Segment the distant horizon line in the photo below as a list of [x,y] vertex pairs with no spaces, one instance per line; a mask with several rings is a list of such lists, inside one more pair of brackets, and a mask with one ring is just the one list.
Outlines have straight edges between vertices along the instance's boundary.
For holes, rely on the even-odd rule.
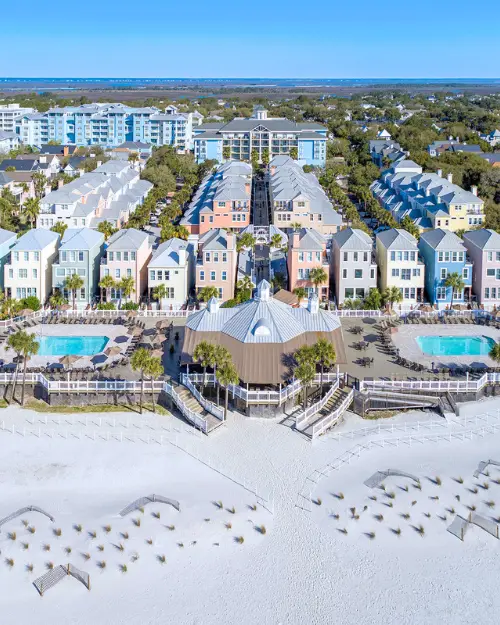
[[432,81],[430,80],[443,81],[470,81],[475,80],[479,81],[500,80],[500,76],[482,77],[434,77],[430,76],[410,77],[399,76],[387,77],[321,77],[299,76],[290,77],[270,76],[265,77],[247,76],[210,76],[206,77],[196,76],[192,77],[172,76],[152,76],[148,77],[132,76],[0,76],[0,80],[100,80],[190,80],[254,80],[258,81],[267,80],[281,80],[285,81],[298,80],[312,80],[317,81],[321,80],[356,81],[362,81],[373,80],[377,81],[386,80],[412,81],[421,80]]

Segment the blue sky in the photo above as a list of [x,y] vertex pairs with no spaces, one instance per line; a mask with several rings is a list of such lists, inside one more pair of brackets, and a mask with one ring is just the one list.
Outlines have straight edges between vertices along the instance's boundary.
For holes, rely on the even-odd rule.
[[23,0],[21,5],[7,1],[2,8],[0,76],[151,77],[350,77],[498,77],[500,73],[500,2],[496,0],[421,0],[415,3],[366,0],[316,0],[310,3],[297,0],[274,0],[258,3],[218,0],[211,2],[207,0],[148,0],[142,3],[130,0],[87,0],[77,5],[55,0],[48,4],[35,0]]

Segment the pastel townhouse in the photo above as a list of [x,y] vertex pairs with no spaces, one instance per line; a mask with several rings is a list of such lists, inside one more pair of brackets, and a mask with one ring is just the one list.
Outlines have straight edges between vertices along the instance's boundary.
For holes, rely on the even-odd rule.
[[5,287],[4,282],[4,268],[6,263],[10,257],[10,252],[12,248],[15,244],[17,240],[17,236],[15,232],[7,231],[9,230],[0,229],[0,289],[3,293]]
[[[418,247],[426,267],[425,276],[425,284],[427,296],[431,304],[440,309],[448,308],[452,305],[465,304],[471,302],[472,279],[472,266],[467,256],[467,249],[461,239],[454,233],[447,230],[438,229],[424,232],[419,239]],[[466,288],[458,292],[447,286],[446,281],[449,275],[457,272],[462,277]]]
[[268,181],[269,193],[274,225],[281,229],[290,228],[295,222],[304,228],[313,228],[323,234],[332,234],[338,232],[342,226],[342,218],[334,209],[332,204],[321,187],[314,173],[305,173],[300,165],[288,156],[277,156],[270,163]]
[[[104,247],[104,235],[98,231],[85,228],[71,229],[67,228],[62,238],[58,256],[54,259],[52,267],[52,291],[60,293],[72,304],[81,309],[93,304],[98,291],[98,285],[100,273],[100,262]],[[82,285],[75,293],[66,287],[66,280],[76,274],[82,279]]]
[[236,281],[236,272],[238,260],[238,253],[236,249],[236,234],[222,229],[215,229],[207,232],[200,237],[198,244],[198,253],[196,265],[196,293],[206,286],[215,287],[219,293],[217,297],[222,303],[234,297]]
[[165,287],[164,295],[160,300],[160,308],[179,309],[186,303],[195,284],[195,269],[197,242],[196,237],[190,238],[186,241],[175,237],[163,243],[154,251],[148,266],[148,289],[149,299],[156,299],[154,290],[162,285]]
[[404,229],[390,229],[376,234],[376,259],[379,276],[379,287],[382,292],[387,288],[394,287],[399,289],[403,297],[401,307],[412,307],[424,301],[425,279],[425,265],[419,256],[418,243],[416,238]]
[[30,296],[36,296],[42,304],[46,302],[52,292],[52,264],[57,256],[60,243],[60,238],[58,234],[48,230],[38,228],[30,230],[18,239],[12,248],[10,260],[4,266],[5,297],[16,299],[20,299]]
[[148,280],[148,264],[152,256],[152,247],[151,236],[145,232],[132,228],[120,230],[111,236],[106,244],[100,267],[100,279],[106,276],[111,276],[117,284],[109,292],[112,301],[123,299],[123,295],[118,285],[119,281],[126,277],[132,277],[134,281],[134,292],[127,298],[134,303],[140,303],[142,297],[147,290]]
[[221,228],[241,231],[250,224],[251,189],[252,183],[252,166],[246,163],[231,161],[222,165],[214,172],[207,174],[195,194],[180,223],[188,229],[189,233],[202,235],[210,229]]
[[500,307],[500,235],[493,230],[489,229],[469,231],[463,235],[463,241],[473,265],[472,278],[472,290],[478,302],[483,308],[487,310]]
[[372,240],[366,233],[359,229],[347,228],[333,235],[332,240],[331,259],[335,289],[335,294],[337,306],[343,305],[346,299],[363,299],[368,295],[371,289],[377,287],[377,268],[373,254]]
[[[330,265],[326,238],[314,229],[305,228],[290,235],[289,240],[287,259],[287,265],[289,280],[289,290],[293,292],[296,287],[306,288],[307,298],[317,292],[320,301],[328,301],[329,293]],[[315,285],[311,279],[311,271],[318,268],[323,269],[327,277],[321,284]]]

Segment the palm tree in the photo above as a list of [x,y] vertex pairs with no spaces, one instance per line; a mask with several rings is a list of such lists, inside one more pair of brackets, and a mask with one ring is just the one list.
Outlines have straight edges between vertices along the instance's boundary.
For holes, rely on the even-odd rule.
[[39,199],[29,198],[24,205],[24,213],[28,219],[31,223],[31,227],[33,228],[40,211],[40,203]]
[[154,299],[158,300],[160,305],[160,311],[162,307],[162,300],[167,297],[168,293],[168,290],[165,284],[160,284],[153,289],[153,295]]
[[36,340],[36,336],[33,334],[29,334],[25,333],[25,336],[22,341],[22,346],[21,353],[24,359],[23,368],[22,395],[21,393],[21,406],[24,406],[25,394],[26,373],[27,369],[27,364],[30,357],[37,354],[40,346],[39,342]]
[[36,172],[32,175],[32,179],[36,196],[39,200],[43,195],[44,191],[47,185],[47,179],[45,175],[41,172]]
[[403,301],[403,295],[399,287],[391,286],[386,288],[383,294],[383,298],[389,305],[391,312],[394,304]]
[[113,234],[117,232],[117,230],[113,225],[112,223],[106,220],[101,222],[100,222],[97,227],[98,232],[102,233],[104,236],[105,241],[107,241]]
[[293,293],[297,296],[298,300],[299,307],[302,301],[302,300],[306,298],[307,294],[306,288],[302,287],[296,287],[293,291]]
[[236,287],[236,298],[239,304],[249,300],[252,294],[253,284],[249,276],[245,275],[242,280],[238,281]]
[[[217,369],[227,362],[231,362],[231,355],[229,351],[224,347],[220,345],[215,345],[212,364],[216,374]],[[220,384],[217,384],[217,403],[219,406],[220,400]]]
[[237,239],[236,244],[237,257],[236,268],[235,284],[236,284],[238,275],[238,270],[241,250],[242,251],[247,248],[253,250],[256,244],[256,240],[254,236],[248,232],[244,233]]
[[284,288],[285,282],[285,277],[282,272],[277,272],[272,279],[271,282],[274,289],[280,289]]
[[123,297],[124,295],[126,302],[135,290],[134,285],[135,287],[135,282],[133,276],[126,276],[121,279],[117,286],[120,290]]
[[70,276],[66,277],[64,283],[65,288],[72,291],[73,310],[76,310],[76,298],[77,290],[82,288],[84,284],[84,280],[77,274],[75,273]]
[[328,275],[325,270],[321,267],[315,267],[310,270],[309,277],[310,281],[312,282],[316,289],[317,294],[319,295],[319,286],[325,283],[328,279]]
[[116,287],[116,283],[112,276],[108,274],[108,275],[103,276],[98,284],[101,290],[101,304],[103,300],[103,292],[106,291],[106,301],[110,301],[111,297],[111,289]]
[[203,340],[197,345],[193,352],[193,359],[201,364],[203,368],[203,381],[202,390],[204,390],[206,383],[206,373],[207,367],[212,365],[215,361],[215,345],[207,341]]
[[217,298],[218,296],[218,290],[216,287],[212,286],[203,286],[198,293],[198,299],[203,302],[208,302],[212,297]]
[[227,420],[229,391],[229,386],[238,384],[239,380],[239,376],[235,366],[230,358],[222,362],[216,371],[216,377],[219,384],[225,387],[225,401],[224,420]]
[[51,229],[51,231],[59,234],[61,238],[62,238],[68,226],[66,222],[61,220],[61,221],[56,222],[56,223]]
[[161,376],[164,372],[163,366],[161,360],[161,358],[157,358],[150,356],[145,369],[145,373],[150,377],[152,388],[152,399],[153,413],[155,413],[156,409],[154,389],[154,381]]
[[303,398],[303,409],[305,412],[307,405],[307,388],[313,381],[316,373],[314,365],[310,361],[304,361],[295,368],[294,373],[295,377],[301,381],[303,388],[304,393]]
[[8,339],[6,348],[7,350],[12,349],[16,354],[16,367],[13,382],[12,392],[11,397],[11,401],[15,400],[14,399],[18,376],[20,360],[24,345],[26,341],[27,334],[24,330],[20,330],[10,335]]
[[465,283],[462,276],[458,272],[453,272],[447,276],[445,282],[445,286],[452,289],[451,294],[451,308],[453,308],[454,294],[462,291],[465,287]]
[[495,343],[495,344],[491,349],[489,353],[490,358],[492,358],[495,362],[500,363],[500,343]]
[[282,241],[281,237],[282,236],[277,233],[275,233],[271,238],[270,242],[272,247],[277,249],[281,249],[282,245]]
[[58,291],[57,291],[50,297],[49,302],[52,308],[58,309],[63,305],[67,303],[67,299],[63,297],[63,295]]
[[140,409],[140,414],[142,414],[143,410],[144,380],[144,376],[149,366],[149,362],[151,358],[150,354],[148,350],[144,348],[138,348],[133,354],[130,363],[131,366],[134,371],[140,371],[141,375]]
[[321,379],[320,383],[321,391],[321,396],[323,392],[323,383],[324,367],[331,367],[335,363],[336,357],[336,353],[332,343],[321,337],[313,346],[316,358],[316,362],[321,366]]
[[128,157],[128,161],[134,164],[139,160],[139,154],[136,152],[131,152]]
[[293,222],[291,223],[291,227],[294,231],[298,230],[301,230],[302,226],[303,225],[299,222]]

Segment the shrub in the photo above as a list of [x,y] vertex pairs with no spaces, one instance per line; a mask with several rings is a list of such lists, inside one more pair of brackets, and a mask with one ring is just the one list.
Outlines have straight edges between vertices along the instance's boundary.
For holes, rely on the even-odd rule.
[[235,514],[236,512],[235,508],[233,507],[235,506],[231,507],[230,509],[227,510],[232,514]]
[[21,543],[23,550],[27,550],[29,547],[29,543],[23,542]]
[[474,511],[476,510],[476,506],[474,505],[469,505],[471,506],[467,506],[470,511]]
[[460,475],[458,478],[454,478],[455,481],[460,484],[463,484],[464,482],[463,478]]
[[144,507],[139,507],[138,509],[143,515],[144,513]]
[[223,509],[223,505],[222,501],[218,501],[217,503],[216,501],[216,506],[221,510]]
[[366,532],[366,536],[371,540],[374,540],[376,536],[375,532],[369,532],[367,534]]
[[130,301],[123,304],[122,303],[121,310],[138,310],[139,306],[140,305],[131,301]]
[[495,507],[495,501],[491,500],[489,500],[485,502],[485,505],[490,509]]
[[149,545],[152,545],[153,544],[153,540],[151,538],[147,538],[149,539],[146,539],[146,543]]
[[104,545],[98,545],[97,547],[98,551],[103,552],[104,550]]
[[90,560],[91,557],[89,553],[82,553],[82,557],[87,561]]
[[266,530],[267,532],[265,525],[261,525],[256,527],[257,531],[262,535],[266,535]]
[[235,541],[239,544],[243,544],[244,542],[244,537],[242,536],[237,536],[239,537],[235,537]]
[[374,515],[374,517],[378,522],[382,522],[384,519],[383,515],[381,514],[378,514]]
[[455,514],[455,511],[454,507],[449,507],[451,508],[446,508],[447,511],[451,514]]
[[157,559],[161,564],[165,564],[166,560],[166,559],[165,555],[159,555],[158,554]]
[[51,548],[50,544],[44,544],[42,548],[43,548],[43,550],[47,552],[51,550]]
[[342,500],[344,499],[344,495],[343,492],[341,492],[336,495],[337,499]]
[[168,530],[173,531],[175,530],[175,525],[168,525],[167,528]]
[[441,486],[442,482],[440,477],[438,476],[437,475],[434,479],[434,481],[437,486]]
[[91,539],[95,539],[97,535],[96,532],[97,531],[89,531],[88,534]]
[[321,506],[322,504],[322,499],[320,498],[316,498],[316,500],[314,500],[314,502],[317,506]]
[[106,568],[106,561],[99,561],[97,564],[100,569],[103,570]]
[[30,573],[32,573],[34,569],[34,568],[33,564],[30,563],[26,565],[26,571]]
[[377,499],[376,495],[372,495],[368,497],[370,498],[369,499],[373,501],[377,501]]
[[56,528],[58,529],[54,529],[53,532],[56,537],[60,537],[62,534],[62,532],[60,528]]
[[126,573],[128,570],[127,565],[123,564],[119,566],[120,570],[122,573]]
[[484,490],[488,490],[489,488],[489,483],[487,482],[483,482],[482,485],[481,485]]
[[74,525],[73,528],[74,528],[76,532],[81,533],[83,528],[81,524],[76,524],[78,525]]
[[123,552],[124,550],[124,545],[121,543],[120,543],[117,545],[114,546],[120,551]]
[[416,505],[417,501],[415,500],[414,499],[411,503],[412,506]]
[[422,490],[422,487],[420,482],[416,483],[418,484],[413,484],[414,488],[419,489],[417,490]]
[[152,515],[154,518],[159,519],[160,519],[160,512],[153,512]]
[[403,513],[400,515],[403,519],[408,520],[410,519],[410,514],[407,513]]
[[24,527],[28,527],[29,523],[27,520],[22,520],[22,524]]
[[140,527],[141,523],[141,519],[139,518],[132,520],[134,525],[137,527]]
[[386,496],[390,499],[395,499],[395,495],[396,496],[394,492],[385,492]]
[[68,547],[65,548],[65,551],[67,555],[71,554],[72,550],[72,548],[68,546]]
[[394,502],[390,501],[385,504],[388,507],[392,508],[393,507],[393,503]]
[[180,543],[177,543],[179,548],[183,548],[184,547],[184,543],[182,542],[178,542]]
[[401,529],[398,527],[399,528],[391,529],[392,533],[398,536],[402,535],[401,534]]
[[105,525],[107,526],[103,526],[105,527],[103,528],[106,533],[110,533],[112,528],[111,527],[110,525]]
[[121,535],[124,540],[128,540],[129,539],[129,535],[128,532],[122,532]]
[[46,567],[48,570],[52,570],[54,567],[54,563],[52,562],[48,562],[46,563]]
[[13,558],[6,558],[5,561],[6,565],[10,567],[11,569],[14,565],[14,563],[15,563]]
[[232,528],[232,524],[230,522],[226,522],[228,523],[225,523],[225,526],[227,530],[230,530]]
[[249,506],[250,510],[255,511],[257,510],[257,504],[254,504]]
[[476,487],[473,488],[468,490],[473,494],[477,494],[478,492],[478,488]]
[[427,512],[426,512],[422,514],[424,514],[424,516],[426,516],[428,518],[432,517],[431,516],[431,514]]
[[116,305],[112,302],[101,302],[97,304],[97,309],[102,310],[114,310],[116,309]]
[[35,534],[36,530],[37,529],[33,526],[29,526],[27,529],[27,531],[31,534]]
[[13,541],[15,541],[17,537],[17,536],[16,532],[9,532],[8,534],[8,538]]

